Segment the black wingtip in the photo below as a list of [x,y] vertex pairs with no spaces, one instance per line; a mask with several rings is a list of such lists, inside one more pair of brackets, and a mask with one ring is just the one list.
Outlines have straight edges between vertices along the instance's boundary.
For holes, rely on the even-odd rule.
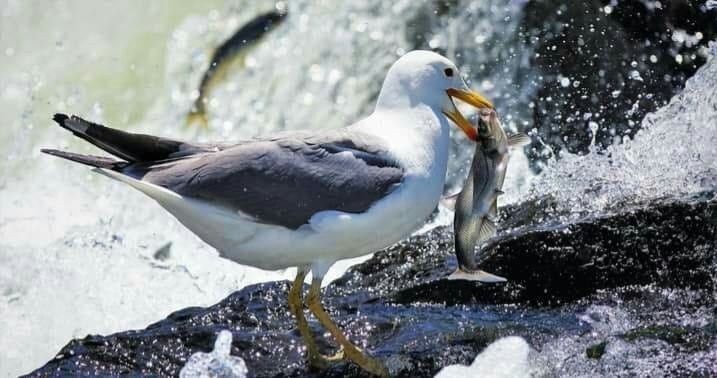
[[43,148],[40,151],[47,154],[97,168],[102,168],[113,169],[122,167],[127,163],[106,157],[79,154],[60,150]]
[[69,118],[69,116],[65,114],[60,113],[56,113],[55,115],[54,113],[53,120],[56,122],[61,126],[64,126],[65,121]]
[[41,148],[40,150],[42,153],[49,154],[49,155],[62,157],[67,154],[65,151],[57,150],[58,149],[45,148]]
[[39,150],[42,151],[40,152],[50,155],[60,157],[64,157],[64,151],[57,150],[55,149],[43,148]]

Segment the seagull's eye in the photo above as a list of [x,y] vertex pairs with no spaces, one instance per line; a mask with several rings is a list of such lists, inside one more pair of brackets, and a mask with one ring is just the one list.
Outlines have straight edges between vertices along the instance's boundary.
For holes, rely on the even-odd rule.
[[454,70],[451,68],[448,68],[444,69],[444,74],[448,77],[453,77],[454,73]]

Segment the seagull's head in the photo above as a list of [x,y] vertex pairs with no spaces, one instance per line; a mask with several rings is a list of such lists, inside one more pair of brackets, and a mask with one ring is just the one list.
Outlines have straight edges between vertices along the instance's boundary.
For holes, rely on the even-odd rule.
[[392,65],[387,74],[377,102],[377,109],[424,106],[428,106],[442,113],[462,129],[468,138],[476,140],[476,129],[469,123],[457,109],[454,103],[454,98],[480,109],[493,109],[493,104],[477,92],[470,90],[460,74],[455,64],[448,59],[434,52],[419,50],[406,53]]

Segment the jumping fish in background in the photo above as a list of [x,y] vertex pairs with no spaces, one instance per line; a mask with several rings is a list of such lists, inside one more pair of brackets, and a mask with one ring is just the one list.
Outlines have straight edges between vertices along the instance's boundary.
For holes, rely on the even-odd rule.
[[459,267],[448,279],[473,280],[488,283],[505,282],[506,279],[483,271],[478,268],[474,254],[477,243],[488,239],[496,234],[497,204],[497,197],[503,193],[502,188],[509,158],[509,148],[526,145],[531,142],[527,135],[520,133],[509,135],[505,133],[493,109],[481,111],[475,138],[476,147],[469,174],[464,184],[462,191],[444,199],[441,203],[446,207],[455,209],[454,221],[455,247]]
[[226,75],[228,68],[232,66],[232,62],[239,62],[243,65],[243,61],[251,47],[255,45],[264,35],[283,22],[287,14],[284,7],[258,16],[235,32],[232,36],[216,49],[212,57],[208,68],[201,79],[198,90],[199,94],[187,118],[188,125],[198,121],[202,126],[207,126],[207,112],[206,108],[207,96],[213,84]]

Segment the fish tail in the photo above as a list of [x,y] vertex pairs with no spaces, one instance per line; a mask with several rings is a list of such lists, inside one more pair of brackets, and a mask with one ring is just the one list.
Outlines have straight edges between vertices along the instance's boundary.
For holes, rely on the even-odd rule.
[[468,271],[463,269],[459,268],[446,278],[449,280],[460,280],[477,281],[483,283],[500,283],[507,282],[506,278],[489,273],[479,269],[472,271]]

